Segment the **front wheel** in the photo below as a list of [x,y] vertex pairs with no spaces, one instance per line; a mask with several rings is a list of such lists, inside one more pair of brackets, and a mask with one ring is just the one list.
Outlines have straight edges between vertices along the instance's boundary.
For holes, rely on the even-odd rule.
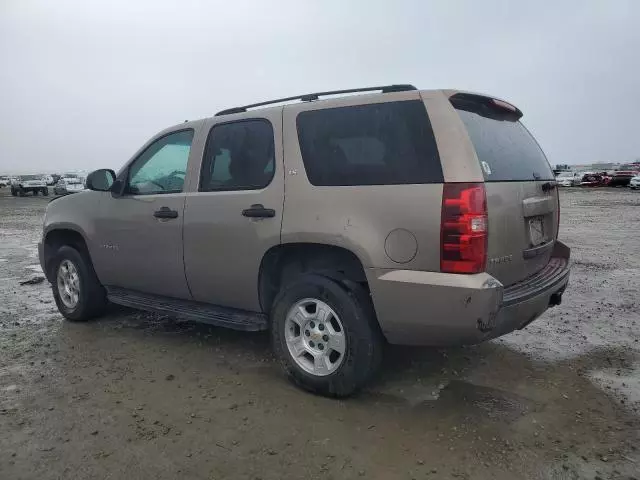
[[18,194],[16,189],[12,188],[11,189],[11,195],[15,197]]
[[47,196],[49,195],[48,188],[47,189],[46,187],[42,189],[42,194],[43,196]]
[[383,343],[369,296],[359,285],[353,284],[348,287],[329,278],[309,273],[282,290],[275,300],[271,315],[272,339],[274,350],[289,378],[300,387],[318,394],[335,397],[344,397],[353,394],[365,385],[377,371],[380,361]]
[[101,314],[104,310],[107,302],[104,290],[99,281],[89,259],[77,250],[69,246],[62,246],[55,255],[51,262],[51,267],[52,288],[55,301],[61,314],[67,319],[73,321],[85,321]]

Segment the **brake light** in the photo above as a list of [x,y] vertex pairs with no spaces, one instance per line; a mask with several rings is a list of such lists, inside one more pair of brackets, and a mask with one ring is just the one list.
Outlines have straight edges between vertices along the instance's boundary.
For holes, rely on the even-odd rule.
[[514,106],[504,101],[496,99],[491,99],[492,102],[495,106],[509,111],[515,113],[517,112],[517,108]]
[[478,273],[484,271],[486,266],[488,227],[488,223],[485,188],[483,183],[445,183],[443,187],[443,192],[441,216],[441,271],[447,273],[460,273],[465,274]]

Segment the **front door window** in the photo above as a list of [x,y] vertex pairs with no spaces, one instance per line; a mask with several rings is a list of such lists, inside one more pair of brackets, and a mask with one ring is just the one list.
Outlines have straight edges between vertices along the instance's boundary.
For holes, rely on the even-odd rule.
[[194,134],[193,130],[185,130],[167,135],[155,141],[135,160],[130,169],[127,193],[140,195],[151,194],[179,193],[183,190],[188,158]]

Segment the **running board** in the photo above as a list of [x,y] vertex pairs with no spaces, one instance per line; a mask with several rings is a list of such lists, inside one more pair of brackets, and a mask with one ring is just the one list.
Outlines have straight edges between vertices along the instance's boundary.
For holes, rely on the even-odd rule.
[[268,329],[268,322],[265,314],[207,304],[188,300],[184,300],[150,294],[114,287],[105,287],[109,301],[116,304],[137,309],[171,315],[190,320],[237,330],[248,331],[259,331]]

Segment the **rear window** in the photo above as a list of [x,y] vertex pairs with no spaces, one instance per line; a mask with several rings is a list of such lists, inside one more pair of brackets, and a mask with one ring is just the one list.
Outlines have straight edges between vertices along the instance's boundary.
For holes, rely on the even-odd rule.
[[473,102],[454,102],[454,106],[465,125],[481,165],[485,181],[515,181],[554,180],[554,174],[542,150],[523,124],[509,115],[501,114],[489,109],[485,104],[477,104]]
[[443,176],[435,140],[424,104],[417,100],[324,109],[302,112],[297,117],[298,136],[304,164],[309,181],[314,185],[341,186],[366,185],[443,183]]

